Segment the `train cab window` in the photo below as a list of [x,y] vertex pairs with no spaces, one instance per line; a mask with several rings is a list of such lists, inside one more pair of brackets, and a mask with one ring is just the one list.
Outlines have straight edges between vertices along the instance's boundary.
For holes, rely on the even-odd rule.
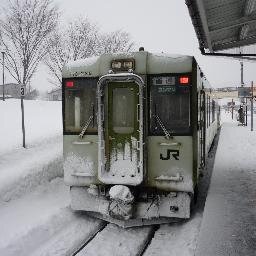
[[113,91],[113,129],[115,133],[124,134],[130,134],[134,132],[134,112],[135,114],[134,107],[134,91],[129,88],[115,88]]
[[71,88],[65,88],[65,118],[64,122],[65,132],[71,132],[80,133],[84,126],[88,123],[88,127],[86,131],[89,133],[96,133],[97,131],[96,112],[97,114],[96,93],[96,81],[92,80],[87,80],[79,80],[75,81],[75,86]]
[[165,129],[171,134],[186,134],[190,133],[191,129],[190,122],[190,86],[180,86],[176,83],[172,82],[167,83],[165,82],[161,84],[154,83],[155,80],[151,81],[150,114],[150,133],[153,135],[165,135],[164,130]]

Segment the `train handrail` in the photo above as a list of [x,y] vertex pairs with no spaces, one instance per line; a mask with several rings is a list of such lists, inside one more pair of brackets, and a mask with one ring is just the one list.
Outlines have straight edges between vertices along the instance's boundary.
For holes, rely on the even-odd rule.
[[[133,81],[134,81],[140,86],[144,87],[144,83],[143,79],[139,76],[133,73],[112,73],[104,75],[103,76],[99,78],[97,85],[97,86],[99,90],[99,85],[102,84],[108,80],[114,81],[118,81],[122,80],[122,82]],[[125,76],[127,80],[124,80]]]

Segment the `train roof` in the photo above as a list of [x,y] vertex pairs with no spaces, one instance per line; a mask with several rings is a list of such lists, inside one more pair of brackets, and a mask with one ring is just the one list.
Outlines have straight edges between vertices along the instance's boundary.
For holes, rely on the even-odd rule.
[[130,58],[135,60],[135,68],[134,72],[138,74],[147,74],[180,73],[188,73],[192,71],[192,65],[194,58],[193,56],[181,55],[168,54],[158,53],[152,53],[145,51],[140,51],[138,52],[124,53],[104,54],[100,56],[96,56],[84,59],[73,61],[68,62],[63,68],[62,74],[63,78],[76,77],[96,77],[101,76],[107,74],[111,67],[111,61],[115,60],[124,59]]

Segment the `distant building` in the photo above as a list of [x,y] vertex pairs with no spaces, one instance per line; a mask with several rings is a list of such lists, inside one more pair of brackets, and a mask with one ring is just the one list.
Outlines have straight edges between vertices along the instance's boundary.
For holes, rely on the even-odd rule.
[[[9,83],[4,85],[4,90],[5,98],[20,98],[20,85],[18,84],[13,83]],[[0,97],[2,100],[3,94],[3,85],[0,85]]]
[[[20,99],[20,84],[10,83],[4,85],[4,91],[5,97],[6,99],[11,98]],[[30,87],[27,87],[25,93],[25,99],[29,99],[30,100],[35,99],[37,98],[39,94],[37,90],[36,89],[32,89],[32,91]],[[4,98],[3,97],[3,85],[0,85],[0,99]]]
[[221,87],[223,88],[219,88],[215,89],[218,91],[227,92],[233,92],[238,90],[237,87]]
[[48,93],[48,100],[53,101],[61,101],[62,99],[62,90],[61,88],[57,88],[55,89],[54,89]]

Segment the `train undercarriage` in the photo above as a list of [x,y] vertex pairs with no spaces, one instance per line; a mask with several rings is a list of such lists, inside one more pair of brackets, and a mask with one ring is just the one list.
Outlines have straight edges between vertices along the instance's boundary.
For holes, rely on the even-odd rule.
[[177,219],[185,219],[190,218],[191,194],[184,192],[179,192],[149,193],[143,192],[137,193],[136,198],[129,188],[128,186],[118,185],[113,185],[108,191],[102,186],[93,185],[89,187],[71,187],[70,191],[71,193],[71,207],[75,210],[83,210],[92,215],[124,227],[148,225],[166,223],[177,221]]

